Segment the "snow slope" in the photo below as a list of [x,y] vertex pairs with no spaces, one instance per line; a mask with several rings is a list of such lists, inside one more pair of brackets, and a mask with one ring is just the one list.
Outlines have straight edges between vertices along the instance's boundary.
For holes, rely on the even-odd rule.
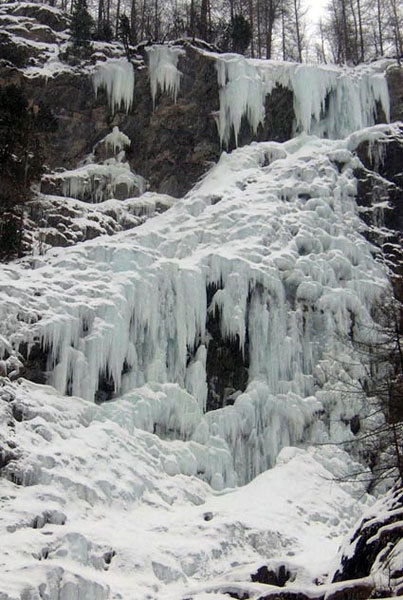
[[6,447],[5,436],[13,444],[19,457],[6,466],[11,481],[2,478],[0,524],[2,544],[0,591],[6,599],[73,598],[91,599],[120,598],[131,600],[173,598],[226,598],[219,590],[248,590],[254,599],[267,588],[263,584],[251,584],[250,576],[261,564],[286,565],[291,572],[292,586],[312,586],[314,578],[323,575],[332,565],[341,538],[359,515],[366,495],[355,500],[350,489],[332,480],[338,468],[346,469],[346,454],[333,454],[326,467],[319,452],[287,449],[281,453],[276,468],[266,472],[244,487],[218,494],[194,476],[181,474],[167,475],[166,464],[176,455],[185,461],[188,449],[183,442],[164,442],[156,436],[137,429],[129,431],[117,423],[106,406],[98,407],[78,398],[66,399],[48,387],[23,382],[18,385],[9,384],[1,389],[1,420],[11,421],[11,407],[18,406],[23,416],[12,429],[2,426],[1,443]]

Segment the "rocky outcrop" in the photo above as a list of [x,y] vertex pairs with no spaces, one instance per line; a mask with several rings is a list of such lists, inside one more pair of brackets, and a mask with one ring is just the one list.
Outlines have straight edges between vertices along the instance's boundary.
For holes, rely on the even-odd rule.
[[58,246],[65,247],[103,235],[112,235],[121,231],[131,229],[143,223],[149,218],[166,210],[171,206],[174,199],[168,196],[147,193],[138,198],[133,198],[121,201],[115,199],[103,202],[97,205],[89,204],[74,199],[55,196],[45,196],[28,203],[26,210],[27,216],[24,231],[24,245],[26,249],[39,255],[45,252],[49,246]]
[[390,118],[391,122],[399,121],[403,121],[403,70],[401,66],[395,65],[397,66],[390,67],[387,72],[387,76],[390,99]]
[[349,543],[342,553],[340,567],[335,574],[333,580],[335,582],[341,582],[365,577],[376,573],[376,594],[371,597],[399,596],[403,594],[403,488],[397,488],[375,504],[358,525]]
[[403,126],[395,126],[389,130],[385,130],[385,134],[374,140],[366,140],[358,144],[355,151],[361,162],[361,166],[356,169],[354,174],[357,180],[357,191],[356,200],[361,209],[360,213],[362,218],[368,226],[367,237],[380,248],[388,261],[397,274],[403,274],[403,259],[401,250],[403,241]]

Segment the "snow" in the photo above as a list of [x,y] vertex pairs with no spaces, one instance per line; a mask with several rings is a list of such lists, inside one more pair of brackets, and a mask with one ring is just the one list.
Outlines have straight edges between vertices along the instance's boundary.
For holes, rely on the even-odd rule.
[[[216,62],[220,96],[218,128],[222,145],[237,137],[244,117],[256,132],[264,117],[264,99],[277,84],[294,91],[295,138],[286,143],[260,142],[222,155],[217,165],[182,199],[172,203],[155,194],[140,197],[137,207],[130,194],[145,191],[145,182],[123,161],[130,139],[115,127],[101,142],[113,156],[95,164],[95,154],[76,169],[53,175],[66,193],[66,206],[90,219],[80,200],[99,201],[101,213],[117,209],[117,189],[126,188],[121,210],[153,211],[159,202],[172,208],[132,229],[65,248],[50,249],[0,267],[0,429],[1,457],[0,532],[2,543],[0,594],[7,600],[142,599],[228,597],[227,592],[259,598],[268,587],[250,581],[250,574],[263,564],[275,569],[284,564],[292,575],[287,588],[317,596],[315,581],[326,582],[338,565],[337,548],[371,499],[366,493],[367,471],[338,446],[355,439],[349,423],[358,416],[365,434],[369,409],[360,395],[349,393],[367,370],[351,339],[376,340],[372,310],[391,291],[387,271],[368,239],[355,202],[357,157],[353,154],[358,142],[380,140],[393,133],[393,126],[372,127],[376,102],[389,112],[385,80],[378,64],[354,70],[254,61],[231,55],[208,54]],[[212,337],[207,320],[215,314],[223,342],[232,341],[248,364],[247,386],[231,395],[232,404],[207,413],[209,344]],[[105,88],[112,113],[132,110],[134,85],[134,68],[124,57],[96,63],[93,79],[95,93]],[[182,78],[177,64],[183,50],[174,46],[148,47],[152,102],[161,90],[176,100]],[[47,387],[20,379],[24,346],[31,355],[46,353]],[[391,558],[397,565],[402,553],[399,545]],[[47,57],[57,63],[56,47]]]
[[[250,574],[263,564],[286,565],[292,574],[292,586],[306,586],[314,592],[313,578],[326,571],[336,557],[337,545],[370,499],[364,495],[357,501],[334,480],[332,471],[322,465],[321,454],[312,450],[284,449],[273,469],[264,473],[245,487],[216,493],[194,476],[191,458],[193,452],[191,442],[163,441],[155,435],[130,426],[124,416],[126,399],[99,407],[77,398],[64,398],[49,387],[22,382],[2,387],[1,396],[7,391],[23,410],[25,416],[12,431],[5,426],[11,403],[0,402],[2,414],[0,433],[3,445],[12,440],[20,458],[5,468],[30,484],[22,487],[2,478],[1,516],[0,525],[3,546],[1,590],[7,599],[24,598],[33,600],[41,590],[51,598],[125,598],[148,599],[193,597],[199,599],[210,590],[251,589],[251,598],[255,598],[266,589],[262,584],[250,584]],[[346,466],[346,455],[340,451],[333,459]]]
[[105,144],[107,149],[110,148],[112,149],[114,155],[125,148],[130,146],[131,142],[130,138],[127,135],[120,131],[118,126],[114,126],[111,133],[107,134],[102,140]]
[[[352,398],[343,389],[366,372],[349,338],[352,327],[359,340],[373,330],[371,308],[388,290],[387,275],[362,232],[364,228],[354,204],[356,159],[347,149],[350,143],[302,136],[284,144],[260,143],[226,154],[198,186],[163,215],[159,215],[134,230],[67,249],[50,251],[30,269],[24,261],[3,273],[8,297],[21,298],[26,316],[22,321],[19,302],[13,307],[5,300],[0,333],[17,349],[23,340],[31,347],[36,341],[48,350],[48,381],[57,389],[92,401],[103,395],[98,382],[105,377],[110,381],[112,398],[123,396],[130,401],[133,426],[156,432],[164,439],[195,440],[218,454],[199,470],[203,478],[218,488],[246,482],[273,465],[282,446],[352,440],[349,419],[366,413],[359,396]],[[234,405],[206,414],[206,353],[210,337],[206,327],[207,313],[219,311],[222,339],[234,339],[245,354],[248,339],[249,373],[247,389],[236,396]],[[207,305],[207,285],[217,286],[211,302]],[[334,158],[346,160],[341,173]],[[154,386],[179,385],[156,392]],[[322,414],[329,416],[329,426],[318,416]],[[221,200],[211,205],[211,195]]]
[[[90,202],[97,203],[116,197],[116,193],[123,194],[126,199],[137,195],[141,195],[145,190],[145,182],[142,177],[132,172],[128,163],[122,163],[114,159],[110,159],[107,164],[87,164],[77,169],[72,170],[50,175],[49,179],[57,185],[60,182],[64,196]],[[48,179],[44,176],[44,180]]]
[[[132,171],[130,165],[125,159],[125,148],[130,146],[131,142],[129,137],[114,126],[111,132],[93,146],[93,152],[84,159],[78,168],[49,174],[42,177],[42,188],[44,183],[60,190],[62,196],[77,199],[84,202],[101,203],[114,198],[122,200],[136,196],[140,196],[146,191],[146,180]],[[96,153],[102,150],[103,145],[107,154],[105,159],[97,163]]]

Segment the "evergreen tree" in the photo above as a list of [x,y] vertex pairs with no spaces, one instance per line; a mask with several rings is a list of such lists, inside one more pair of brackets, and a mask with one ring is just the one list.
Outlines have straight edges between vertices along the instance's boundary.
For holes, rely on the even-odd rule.
[[238,14],[233,17],[231,21],[230,27],[231,31],[230,35],[232,42],[232,47],[234,52],[243,53],[246,51],[251,41],[252,33],[250,24],[247,20],[243,15]]
[[130,60],[130,54],[131,32],[130,22],[129,20],[128,15],[124,14],[120,16],[119,25],[119,37],[124,47],[127,59]]
[[[37,117],[29,107],[27,100],[21,89],[15,85],[10,85],[0,88],[0,240],[0,261],[20,255],[22,251],[23,217],[23,208],[25,203],[31,196],[31,185],[33,181],[39,178],[42,168],[42,157],[37,128]],[[44,112],[40,110],[42,121],[41,127],[46,123],[50,128],[51,122]]]
[[93,25],[93,20],[88,11],[87,0],[74,0],[71,22],[71,35],[73,42],[73,46],[75,49],[82,48],[88,48],[90,45],[91,37],[91,33]]

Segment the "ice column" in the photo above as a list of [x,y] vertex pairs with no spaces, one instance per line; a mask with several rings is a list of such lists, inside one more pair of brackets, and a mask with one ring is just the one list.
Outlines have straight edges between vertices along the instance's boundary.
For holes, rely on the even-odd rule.
[[159,46],[152,46],[146,49],[148,55],[150,75],[150,82],[153,105],[155,105],[155,100],[158,89],[169,94],[173,99],[176,102],[178,92],[180,87],[182,73],[177,69],[178,57],[186,53],[183,49],[175,47],[161,45]]
[[278,85],[292,90],[294,96],[293,103],[295,117],[294,128],[296,133],[304,132],[335,139],[343,138],[357,130],[374,125],[379,103],[388,122],[389,118],[389,94],[383,65],[378,64],[351,69],[332,66],[302,65],[294,63],[246,59],[242,56],[231,54],[215,55],[220,104],[217,123],[221,144],[228,146],[232,131],[237,145],[242,119],[246,118],[253,133],[257,132],[259,125],[263,124],[265,119],[265,98]]
[[107,93],[109,105],[112,111],[115,112],[123,108],[127,114],[133,104],[133,96],[135,79],[133,65],[125,58],[119,59],[109,59],[104,62],[98,62],[93,75],[93,84],[96,96],[99,89],[105,89]]

